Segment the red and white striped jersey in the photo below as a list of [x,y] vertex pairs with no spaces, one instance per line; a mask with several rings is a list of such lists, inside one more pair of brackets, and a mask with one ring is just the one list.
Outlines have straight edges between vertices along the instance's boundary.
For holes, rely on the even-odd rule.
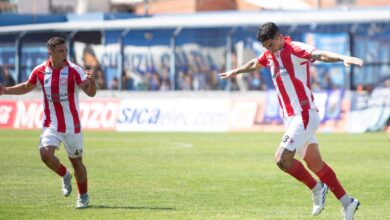
[[274,85],[278,94],[278,98],[284,117],[300,114],[302,111],[310,109],[317,109],[314,103],[314,98],[310,88],[310,75],[309,68],[310,62],[315,61],[310,59],[310,54],[316,49],[309,45],[299,42],[291,41],[290,37],[286,37],[283,49],[277,52],[273,53],[267,50],[258,58],[258,62],[263,66],[266,66],[270,68]]
[[86,79],[86,75],[82,69],[75,64],[68,61],[66,66],[60,69],[53,69],[50,60],[48,60],[39,65],[34,68],[29,77],[28,82],[35,85],[39,81],[42,87],[43,95],[44,107],[43,126],[51,128],[63,133],[79,133],[81,130],[81,126],[79,112],[79,85]]

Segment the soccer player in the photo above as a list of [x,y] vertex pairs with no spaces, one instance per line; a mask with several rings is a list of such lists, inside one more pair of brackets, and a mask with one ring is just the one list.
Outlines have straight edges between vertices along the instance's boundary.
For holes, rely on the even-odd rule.
[[43,129],[40,138],[39,150],[42,161],[52,170],[62,177],[62,190],[65,197],[70,196],[72,189],[71,181],[72,175],[70,172],[60,161],[54,154],[59,148],[62,142],[67,152],[68,157],[73,167],[79,193],[76,205],[76,208],[88,208],[89,198],[87,190],[87,170],[82,161],[83,149],[83,137],[81,132],[81,128],[79,112],[79,89],[81,88],[87,95],[91,97],[95,96],[97,89],[93,72],[88,70],[84,72],[80,67],[67,60],[68,50],[65,39],[58,37],[52,37],[47,43],[49,59],[33,69],[27,81],[11,87],[5,87],[0,84],[0,94],[20,95],[25,94],[33,90],[39,82],[42,89],[44,106]]
[[[257,38],[266,50],[260,57],[252,59],[241,67],[219,74],[222,79],[227,79],[235,77],[241,73],[247,73],[259,70],[264,67],[269,67],[271,71],[274,85],[276,89],[284,120],[285,128],[285,132],[275,156],[275,161],[279,168],[307,186],[312,191],[313,201],[313,208],[312,213],[315,217],[324,209],[325,203],[325,197],[329,187],[330,189],[343,206],[343,215],[345,220],[351,220],[360,203],[358,200],[348,195],[338,180],[334,171],[322,158],[319,150],[318,143],[314,135],[319,126],[320,122],[319,114],[314,102],[313,94],[310,89],[310,79],[309,64],[316,60],[326,62],[343,62],[346,67],[353,65],[363,66],[363,60],[353,57],[345,56],[330,52],[317,50],[313,47],[303,43],[292,41],[290,37],[286,37],[281,34],[277,25],[271,22],[267,22],[260,27]],[[306,163],[307,167],[319,177],[318,183],[301,162],[294,158],[296,153],[300,155]]]

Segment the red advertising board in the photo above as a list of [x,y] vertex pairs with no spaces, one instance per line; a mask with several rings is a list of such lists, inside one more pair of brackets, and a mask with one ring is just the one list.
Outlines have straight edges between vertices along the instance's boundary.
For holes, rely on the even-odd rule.
[[16,111],[16,103],[15,101],[1,100],[0,101],[0,128],[11,128],[15,119]]
[[[32,129],[38,128],[42,128],[43,110],[43,103],[39,100],[30,100],[32,101],[25,100],[21,101],[11,100],[0,100],[0,128]],[[83,128],[87,129],[102,130],[114,130],[118,116],[119,106],[119,101],[115,100],[96,100],[92,101],[80,101],[80,117]]]

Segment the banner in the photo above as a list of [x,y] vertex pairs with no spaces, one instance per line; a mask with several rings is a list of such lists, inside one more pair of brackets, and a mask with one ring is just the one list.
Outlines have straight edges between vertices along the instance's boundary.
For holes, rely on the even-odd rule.
[[118,131],[176,131],[199,132],[210,132],[208,131],[219,132],[228,131],[228,117],[230,109],[230,103],[228,99],[208,98],[191,97],[191,98],[166,98],[130,99],[126,99],[121,102],[120,112],[116,127]]
[[[43,103],[39,100],[25,100],[21,101],[9,100],[0,100],[0,128],[30,129],[42,128],[43,118]],[[96,101],[80,101],[80,118],[82,127],[86,129],[103,130],[114,130],[118,116],[119,108],[119,101],[111,100],[100,100]]]
[[80,101],[80,113],[81,123],[83,127],[87,129],[102,130],[114,130],[115,128],[119,112],[119,108],[120,104],[119,100],[93,100],[89,101]]
[[15,119],[16,111],[17,107],[16,106],[16,102],[14,101],[0,100],[0,128],[11,128],[13,127],[13,123]]
[[[154,132],[216,132],[239,131],[281,132],[285,130],[280,113],[280,108],[275,92],[271,91],[229,95],[223,93],[193,93],[189,96],[185,96],[174,93],[147,93],[143,94],[131,93],[124,95],[122,99],[106,99],[102,98],[86,99],[80,101],[80,118],[83,129]],[[319,110],[321,123],[318,132],[344,132],[359,133],[367,131],[373,131],[384,130],[386,123],[390,117],[390,88],[377,88],[371,93],[346,92],[339,90],[331,90],[326,92],[314,93],[315,104]],[[0,100],[0,128],[11,129],[34,129],[42,127],[43,107],[41,100],[26,100]]]

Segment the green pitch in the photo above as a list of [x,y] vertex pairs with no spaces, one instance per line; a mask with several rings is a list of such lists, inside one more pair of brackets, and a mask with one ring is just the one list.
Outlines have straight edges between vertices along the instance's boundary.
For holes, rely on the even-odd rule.
[[[84,132],[85,149],[84,160],[88,170],[90,201],[90,208],[83,210],[75,210],[77,187],[73,179],[73,191],[71,196],[66,198],[61,195],[61,179],[47,168],[40,160],[37,147],[40,131],[20,131],[0,130],[0,219],[179,219],[194,219],[198,220],[211,219],[298,219],[341,219],[340,205],[331,192],[328,193],[326,207],[320,216],[313,218],[311,214],[311,194],[306,187],[278,169],[272,158],[282,134],[264,133],[138,133]],[[361,201],[361,205],[356,214],[356,219],[390,219],[390,144],[385,133],[370,133],[357,135],[341,134],[317,134],[324,159],[333,167],[346,190]],[[67,167],[71,166],[62,147],[56,154]]]

